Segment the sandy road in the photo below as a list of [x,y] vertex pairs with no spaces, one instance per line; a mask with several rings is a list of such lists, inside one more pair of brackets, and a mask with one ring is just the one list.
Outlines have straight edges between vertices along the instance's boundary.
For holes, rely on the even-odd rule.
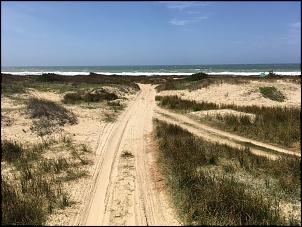
[[[183,115],[174,113],[157,107],[155,101],[155,97],[156,93],[153,86],[148,84],[140,84],[141,91],[130,103],[126,109],[116,122],[107,124],[98,137],[98,142],[95,150],[97,159],[96,162],[96,168],[88,188],[83,196],[86,203],[71,225],[109,226],[134,225],[139,226],[156,225],[181,225],[181,223],[177,220],[165,194],[160,189],[157,182],[163,180],[154,176],[155,162],[152,146],[152,140],[151,136],[153,114],[157,118],[164,120],[170,123],[177,124],[187,129],[193,133],[213,142],[221,142],[238,146],[238,141],[254,143],[255,145],[272,149],[281,152],[299,155],[286,150],[231,134],[199,123]],[[254,149],[254,152],[264,156],[263,151]]]
[[140,84],[141,91],[135,99],[131,102],[127,108],[115,123],[109,124],[106,127],[100,134],[98,144],[96,149],[97,161],[97,167],[93,177],[92,183],[86,196],[86,203],[84,208],[79,214],[73,224],[76,225],[93,225],[95,226],[110,225],[180,225],[180,223],[176,220],[164,194],[157,189],[151,174],[155,160],[152,154],[150,133],[152,132],[152,124],[153,110],[155,106],[155,91],[153,86]]

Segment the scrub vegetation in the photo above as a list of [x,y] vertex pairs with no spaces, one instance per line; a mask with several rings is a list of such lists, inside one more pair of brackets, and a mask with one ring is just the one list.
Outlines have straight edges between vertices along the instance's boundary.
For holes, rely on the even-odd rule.
[[[82,167],[93,162],[88,155],[91,151],[85,144],[77,144],[69,137],[63,136],[58,139],[46,139],[43,143],[33,144],[28,144],[6,139],[1,140],[1,147],[2,153],[1,166],[6,169],[5,175],[1,168],[1,197],[2,225],[42,225],[46,222],[47,216],[57,209],[63,209],[73,203],[70,196],[64,188],[64,184],[87,175],[87,171]],[[46,152],[58,153],[62,150],[70,151],[68,156],[63,157],[56,155],[53,159],[46,156]]]
[[230,109],[246,113],[255,114],[255,119],[252,119],[247,116],[238,116],[230,114],[228,115],[220,115],[205,117],[202,122],[249,138],[280,145],[289,148],[293,147],[301,142],[301,109],[297,108],[273,107],[260,107],[255,105],[251,106],[240,106],[228,104],[218,104],[207,102],[199,102],[182,99],[175,95],[176,96],[156,96],[156,100],[159,101],[159,105],[165,108],[184,113],[195,111],[209,110]]
[[173,202],[184,225],[233,225],[237,226],[246,225],[300,225],[301,221],[298,217],[283,212],[280,205],[284,203],[290,204],[294,207],[300,203],[301,183],[301,162],[300,158],[284,155],[276,160],[271,160],[265,157],[254,155],[248,148],[238,149],[225,145],[204,141],[178,126],[170,124],[154,119],[155,135],[159,148],[158,163],[164,174],[166,182],[170,189]]

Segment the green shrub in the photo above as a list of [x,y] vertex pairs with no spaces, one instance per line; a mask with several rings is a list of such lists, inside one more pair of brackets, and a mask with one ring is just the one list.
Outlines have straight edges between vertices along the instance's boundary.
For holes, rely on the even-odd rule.
[[86,93],[83,97],[83,100],[86,102],[99,102],[101,99],[101,94],[97,92],[98,93],[91,93],[90,92]]
[[209,77],[208,76],[206,73],[200,72],[198,73],[193,74],[187,78],[187,80],[192,81],[196,81],[201,80]]
[[63,98],[62,102],[66,104],[74,104],[78,101],[81,101],[82,99],[81,94],[77,92],[71,92],[73,93],[68,93],[63,96]]
[[36,80],[42,82],[51,82],[55,81],[55,76],[57,75],[50,73],[46,73],[48,74],[43,73],[43,74],[37,76]]
[[286,97],[279,91],[275,87],[271,86],[273,87],[259,87],[260,92],[263,96],[264,97],[275,101],[282,102],[284,101]]
[[111,93],[103,90],[102,91],[98,91],[96,90],[92,92],[91,91],[84,93],[86,94],[82,94],[79,92],[74,92],[65,94],[63,98],[62,102],[66,104],[68,103],[70,104],[74,104],[78,101],[93,102],[97,102],[105,100],[109,101],[117,99],[118,97],[115,93]]

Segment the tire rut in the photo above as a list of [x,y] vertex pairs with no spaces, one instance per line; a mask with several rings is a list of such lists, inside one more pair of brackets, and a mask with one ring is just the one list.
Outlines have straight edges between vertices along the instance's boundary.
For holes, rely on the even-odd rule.
[[[160,119],[173,124],[176,124],[188,130],[192,133],[200,137],[202,137],[209,141],[214,142],[222,143],[237,147],[244,147],[238,143],[241,142],[245,142],[253,144],[257,146],[273,150],[278,152],[283,153],[294,155],[301,157],[301,153],[294,152],[268,144],[236,135],[216,129],[212,127],[199,123],[184,115],[175,113],[164,109],[157,106],[155,112],[156,110],[156,118]],[[272,154],[262,150],[251,148],[251,151],[255,153],[255,154],[267,156],[270,158],[275,159],[279,156],[278,155]]]
[[[79,221],[76,222],[77,225],[181,225],[176,220],[172,211],[167,203],[164,204],[162,198],[155,189],[154,184],[150,175],[150,168],[154,163],[154,159],[150,145],[151,141],[149,136],[152,131],[152,122],[153,112],[155,105],[155,91],[153,86],[140,84],[141,91],[119,118],[117,122],[107,127],[99,134],[99,138],[96,147],[96,152],[98,159],[96,170],[93,176],[92,185],[87,196],[87,202],[84,209],[80,214]],[[125,150],[133,155],[129,157],[122,156]]]

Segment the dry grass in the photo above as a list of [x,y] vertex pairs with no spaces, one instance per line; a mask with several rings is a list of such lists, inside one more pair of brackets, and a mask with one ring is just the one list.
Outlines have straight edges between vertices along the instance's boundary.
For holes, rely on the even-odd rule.
[[[301,142],[301,110],[297,108],[269,107],[260,107],[255,105],[251,106],[240,106],[228,104],[218,104],[206,102],[199,102],[181,99],[177,96],[156,96],[156,100],[159,101],[159,105],[166,108],[184,113],[195,111],[208,110],[229,109],[242,112],[256,115],[255,119],[252,119],[246,115],[238,116],[231,114],[223,116],[218,114],[214,117],[203,118],[203,123],[207,122],[213,126],[253,139],[280,145],[282,146],[291,148],[296,144]],[[212,120],[216,118],[216,122]]]
[[[170,125],[155,119],[155,136],[159,144],[159,165],[166,176],[166,181],[171,190],[173,200],[176,207],[182,220],[185,225],[233,225],[237,226],[244,225],[297,225],[301,224],[301,217],[294,217],[283,212],[278,204],[286,200],[285,202],[300,201],[301,184],[300,159],[284,156],[280,160],[274,161],[270,160],[265,157],[255,155],[247,149],[237,149],[224,145],[210,143],[194,136],[187,131],[175,125]],[[285,178],[290,180],[284,185]]]
[[[85,177],[87,173],[83,167],[91,162],[87,158],[85,153],[89,152],[89,147],[82,145],[83,148],[81,152],[80,147],[68,138],[63,138],[56,140],[48,140],[40,144],[29,144],[25,145],[15,141],[5,140],[1,140],[2,155],[1,165],[11,166],[7,169],[14,169],[13,174],[1,174],[2,216],[2,225],[43,225],[46,221],[48,215],[52,213],[55,209],[62,209],[72,204],[68,192],[63,190],[64,182],[75,180],[81,177]],[[58,157],[51,159],[44,157],[45,153],[54,149],[54,145],[61,146],[60,150],[65,149],[70,151],[69,158],[63,157]]]

